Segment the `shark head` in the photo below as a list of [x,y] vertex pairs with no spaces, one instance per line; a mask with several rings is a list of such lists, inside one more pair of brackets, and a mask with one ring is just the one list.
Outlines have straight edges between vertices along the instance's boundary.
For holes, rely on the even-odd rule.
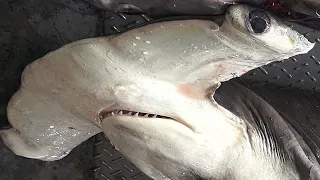
[[[194,19],[158,22],[146,25],[117,35],[81,40],[64,46],[29,65],[23,73],[21,88],[10,101],[8,108],[8,117],[13,127],[27,139],[41,146],[48,146],[52,148],[44,148],[42,159],[49,159],[54,148],[55,158],[63,157],[56,154],[73,148],[88,137],[88,125],[82,122],[89,122],[102,129],[113,145],[118,149],[146,174],[156,179],[244,179],[252,177],[250,167],[264,167],[263,161],[255,161],[246,128],[246,121],[236,116],[216,103],[212,97],[221,82],[240,76],[250,70],[272,62],[308,52],[314,45],[301,35],[267,12],[244,5],[233,5],[228,10],[221,25],[209,20]],[[235,171],[237,166],[249,166],[240,173],[250,176],[240,177]],[[11,148],[21,155],[31,157],[27,152],[15,147],[11,142]],[[78,127],[77,133],[72,135],[72,129],[65,130],[63,127],[70,124]],[[265,172],[270,179],[274,179],[271,169]],[[53,128],[49,128],[50,123]]]
[[[216,103],[212,97],[221,82],[239,76],[252,69],[275,61],[285,59],[295,55],[308,52],[314,45],[301,35],[284,24],[277,18],[265,11],[242,5],[230,6],[223,22],[220,26],[209,21],[196,20],[172,21],[148,25],[142,28],[127,32],[117,37],[110,39],[109,43],[116,48],[117,54],[122,54],[121,61],[117,66],[122,70],[108,69],[112,73],[117,82],[110,87],[106,98],[113,97],[111,101],[116,103],[100,111],[101,127],[114,146],[118,149],[146,174],[156,179],[186,179],[190,178],[207,179],[245,179],[250,177],[237,177],[233,171],[237,166],[244,166],[243,162],[250,161],[252,151],[249,140],[245,119],[240,119]],[[276,173],[267,170],[268,178],[277,178]],[[114,59],[114,49],[108,53],[109,59]],[[266,164],[252,160],[258,168]]]

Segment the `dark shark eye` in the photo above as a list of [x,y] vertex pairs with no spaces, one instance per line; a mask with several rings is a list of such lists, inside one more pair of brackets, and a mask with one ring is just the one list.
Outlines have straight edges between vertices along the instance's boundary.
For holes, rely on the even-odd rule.
[[261,10],[252,10],[254,11],[250,11],[248,16],[247,23],[248,29],[253,33],[257,34],[261,34],[265,32],[269,29],[271,24],[271,20],[269,16],[265,11]]

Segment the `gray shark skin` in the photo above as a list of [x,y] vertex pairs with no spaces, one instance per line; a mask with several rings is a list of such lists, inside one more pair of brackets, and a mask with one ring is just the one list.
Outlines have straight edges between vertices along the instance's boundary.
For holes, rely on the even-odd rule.
[[27,66],[22,75],[20,88],[11,99],[6,110],[12,129],[1,131],[1,136],[6,145],[16,154],[20,156],[48,161],[58,160],[66,156],[75,147],[90,137],[103,131],[114,146],[127,157],[140,169],[150,177],[157,180],[200,179],[227,179],[231,180],[264,179],[302,179],[289,153],[282,153],[281,141],[270,136],[269,131],[263,132],[252,121],[232,113],[214,100],[214,92],[219,88],[221,83],[243,74],[255,68],[300,54],[306,53],[314,47],[306,38],[282,23],[279,19],[267,12],[245,5],[236,5],[229,7],[224,20],[220,26],[212,21],[196,19],[160,22],[144,26],[116,35],[80,40],[66,45],[50,53]]

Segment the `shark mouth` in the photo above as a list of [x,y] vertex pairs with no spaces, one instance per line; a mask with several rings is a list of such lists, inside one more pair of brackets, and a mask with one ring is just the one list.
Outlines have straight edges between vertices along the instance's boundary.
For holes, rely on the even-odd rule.
[[123,110],[113,110],[109,111],[102,111],[99,116],[100,120],[102,120],[108,117],[115,116],[131,116],[135,117],[150,118],[155,118],[170,119],[174,120],[174,119],[169,117],[155,114],[151,114],[147,113],[133,111]]
[[191,130],[194,131],[194,129],[189,125],[185,122],[177,119],[166,116],[141,112],[125,110],[119,110],[115,109],[117,110],[111,110],[105,111],[105,110],[100,112],[99,115],[100,122],[104,120],[106,118],[114,116],[127,116],[131,117],[148,118],[156,118],[172,120],[177,122],[185,126]]

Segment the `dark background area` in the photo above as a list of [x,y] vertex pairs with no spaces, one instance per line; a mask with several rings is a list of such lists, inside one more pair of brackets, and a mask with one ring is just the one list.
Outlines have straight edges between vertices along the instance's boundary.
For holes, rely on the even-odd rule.
[[26,65],[45,55],[49,52],[58,48],[67,43],[77,40],[98,35],[96,29],[98,22],[97,18],[99,13],[81,0],[20,0],[0,0],[0,87],[0,117],[2,122],[6,117],[5,113],[6,105],[13,93],[18,89],[20,82],[21,74]]
[[[7,123],[6,110],[6,106],[10,98],[20,85],[21,74],[26,65],[67,43],[80,39],[96,36],[99,32],[97,32],[99,12],[81,0],[0,0],[0,127]],[[5,147],[1,139],[0,141],[0,180],[88,180],[93,179],[93,159],[92,159],[94,152],[93,137],[73,150],[70,155],[60,161],[50,162],[46,162],[18,157]]]

